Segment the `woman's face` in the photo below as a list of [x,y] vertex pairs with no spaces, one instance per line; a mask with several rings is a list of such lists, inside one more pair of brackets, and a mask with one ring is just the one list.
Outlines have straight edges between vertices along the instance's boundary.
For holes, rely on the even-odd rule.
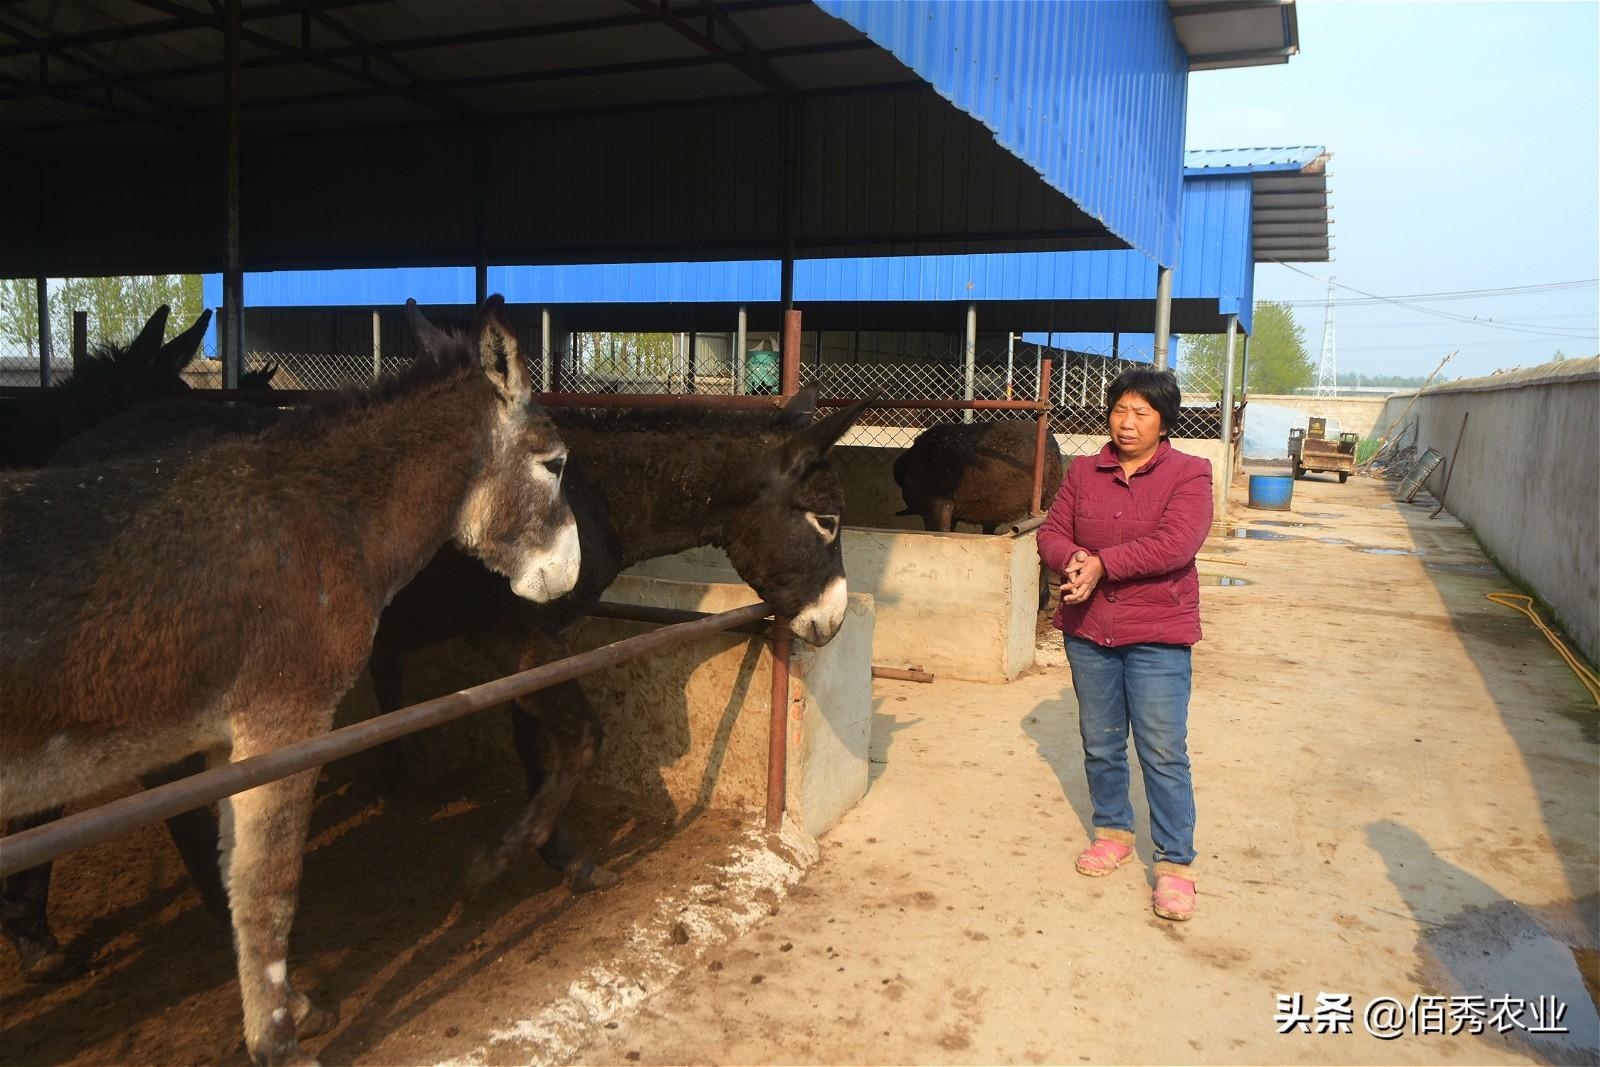
[[1116,449],[1124,457],[1141,457],[1154,452],[1159,443],[1163,427],[1160,414],[1141,394],[1130,391],[1123,393],[1111,410],[1108,421],[1109,430]]

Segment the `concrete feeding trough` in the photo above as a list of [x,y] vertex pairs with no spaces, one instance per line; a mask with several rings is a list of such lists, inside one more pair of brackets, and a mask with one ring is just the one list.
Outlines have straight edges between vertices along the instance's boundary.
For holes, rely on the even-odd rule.
[[[581,682],[602,718],[605,734],[603,753],[589,774],[594,783],[626,793],[637,793],[643,781],[664,795],[643,798],[668,808],[675,819],[705,808],[759,809],[765,804],[773,661],[769,641],[751,635],[724,633],[622,663],[587,676]],[[798,639],[793,642],[790,667],[785,819],[814,836],[825,831],[865,794],[868,780],[874,604],[871,596],[851,593],[843,626],[829,644],[818,649]],[[755,593],[742,582],[679,581],[631,573],[620,576],[606,592],[606,601],[714,613],[758,602]],[[596,647],[642,632],[648,625],[616,619],[589,617],[575,625],[569,636],[574,652]]]

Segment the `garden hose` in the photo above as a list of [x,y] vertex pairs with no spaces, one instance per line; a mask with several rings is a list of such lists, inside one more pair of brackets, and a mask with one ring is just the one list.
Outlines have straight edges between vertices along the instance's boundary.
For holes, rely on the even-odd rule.
[[1488,600],[1521,612],[1529,618],[1547,638],[1568,665],[1579,678],[1593,700],[1600,708],[1600,677],[1590,670],[1580,660],[1542,620],[1533,609],[1533,597],[1523,594],[1504,592],[1485,594]]

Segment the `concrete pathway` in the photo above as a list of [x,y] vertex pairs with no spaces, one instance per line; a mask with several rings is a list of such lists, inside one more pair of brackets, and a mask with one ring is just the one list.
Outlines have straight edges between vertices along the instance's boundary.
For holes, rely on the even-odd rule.
[[[1247,566],[1202,563],[1202,572],[1252,583],[1203,589],[1206,641],[1196,649],[1191,741],[1201,832],[1200,916],[1182,927],[1151,916],[1147,863],[1092,881],[1071,870],[1089,817],[1071,684],[1052,639],[1036,672],[1010,685],[880,683],[877,689],[873,785],[866,799],[822,840],[822,859],[773,916],[731,946],[716,950],[579,1054],[589,1063],[1600,1062],[1600,1023],[1595,1010],[1600,715],[1542,637],[1521,616],[1484,600],[1484,593],[1509,588],[1458,523],[1391,502],[1381,482],[1298,482],[1295,514],[1280,517],[1235,506],[1237,523],[1288,540],[1219,536],[1203,554]],[[1350,1033],[1281,1032],[1279,997],[1298,997],[1308,1017],[1322,994],[1349,995]],[[1406,1031],[1388,1040],[1367,1033],[1367,1004],[1386,996],[1413,1010],[1395,1027],[1378,1008],[1374,1029]],[[1536,1008],[1560,1000],[1567,1034],[1532,1035]],[[1459,999],[1484,997],[1479,1035]],[[1338,1031],[1341,1012],[1329,1008],[1321,1018]],[[1140,833],[1147,820],[1136,776]],[[1523,1026],[1496,1035],[1515,1013]]]

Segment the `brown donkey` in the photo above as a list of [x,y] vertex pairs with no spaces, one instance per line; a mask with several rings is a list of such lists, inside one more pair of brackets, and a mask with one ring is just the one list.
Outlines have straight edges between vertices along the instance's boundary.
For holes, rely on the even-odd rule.
[[[572,589],[579,567],[578,532],[561,487],[566,450],[545,414],[532,408],[526,369],[496,297],[486,303],[470,338],[340,404],[293,417],[255,437],[224,440],[204,449],[176,446],[109,464],[51,468],[0,479],[0,688],[0,817],[59,806],[197,751],[245,758],[327,731],[337,703],[363,669],[383,606],[449,541],[505,576],[520,597],[545,602]],[[287,982],[286,962],[315,775],[308,771],[237,795],[224,805],[222,856],[235,936],[247,1048],[257,1064],[311,1063],[297,1043],[297,1022],[326,1023]]]

